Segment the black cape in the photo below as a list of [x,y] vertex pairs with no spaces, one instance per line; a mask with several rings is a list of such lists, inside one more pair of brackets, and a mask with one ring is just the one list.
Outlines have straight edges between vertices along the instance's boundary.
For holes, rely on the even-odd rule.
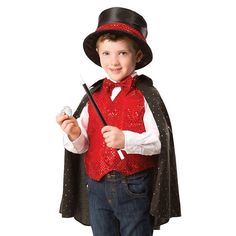
[[[158,159],[158,165],[154,172],[153,193],[150,210],[150,214],[154,217],[154,229],[159,229],[160,225],[167,223],[171,217],[177,217],[181,215],[179,195],[176,164],[174,145],[171,124],[166,108],[161,98],[159,93],[153,85],[153,83],[151,79],[144,75],[140,75],[136,81],[136,86],[142,93],[148,103],[158,127],[160,133],[161,147],[161,153],[156,156]],[[61,217],[73,217],[81,223],[85,225],[90,225],[89,218],[88,202],[86,184],[86,176],[83,155],[78,154],[74,154],[66,150],[65,149],[64,170],[63,193],[60,208]],[[85,95],[74,114],[75,119],[79,117],[82,110],[88,101],[87,95]],[[101,79],[90,88],[92,93],[101,87],[102,83]]]

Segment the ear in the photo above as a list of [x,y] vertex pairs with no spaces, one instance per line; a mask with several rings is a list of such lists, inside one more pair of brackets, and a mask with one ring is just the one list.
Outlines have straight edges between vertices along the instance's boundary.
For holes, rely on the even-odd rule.
[[139,63],[142,59],[143,58],[143,54],[141,50],[139,50],[136,55],[136,62]]

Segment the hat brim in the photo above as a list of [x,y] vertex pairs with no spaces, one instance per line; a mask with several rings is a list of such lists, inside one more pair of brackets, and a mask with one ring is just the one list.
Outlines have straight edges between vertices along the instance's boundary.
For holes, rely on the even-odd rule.
[[143,40],[137,37],[130,33],[121,30],[107,29],[109,30],[96,31],[88,35],[85,39],[83,43],[83,47],[86,54],[89,59],[99,66],[101,66],[99,56],[96,50],[96,43],[99,37],[104,34],[108,33],[112,33],[129,37],[130,38],[136,42],[143,54],[143,58],[140,62],[136,64],[136,69],[139,69],[144,67],[149,64],[152,60],[152,58],[153,58],[151,49],[147,43]]

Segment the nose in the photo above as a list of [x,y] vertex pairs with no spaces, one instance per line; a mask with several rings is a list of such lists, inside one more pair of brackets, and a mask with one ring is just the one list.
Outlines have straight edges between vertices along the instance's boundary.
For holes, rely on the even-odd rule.
[[119,65],[119,61],[117,56],[115,55],[114,54],[111,58],[111,64],[112,66],[116,66]]

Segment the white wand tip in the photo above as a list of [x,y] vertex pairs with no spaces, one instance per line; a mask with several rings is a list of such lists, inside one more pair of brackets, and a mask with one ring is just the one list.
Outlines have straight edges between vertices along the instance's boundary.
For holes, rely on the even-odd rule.
[[85,84],[85,82],[82,75],[80,73],[80,80],[82,84]]
[[119,156],[122,161],[124,158],[125,158],[121,150],[117,150]]

